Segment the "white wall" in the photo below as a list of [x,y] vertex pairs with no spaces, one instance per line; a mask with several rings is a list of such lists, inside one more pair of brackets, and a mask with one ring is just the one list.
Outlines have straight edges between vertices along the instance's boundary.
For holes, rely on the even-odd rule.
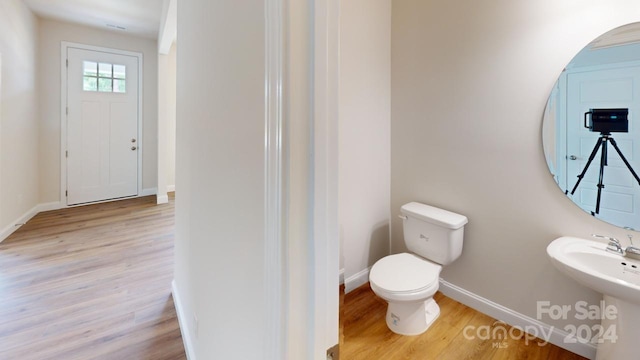
[[39,55],[37,46],[38,38],[38,21],[21,0],[5,0],[0,2],[0,50],[1,64],[0,77],[2,79],[0,91],[0,231],[12,228],[15,221],[39,203],[38,168],[38,121],[37,60]]
[[[264,165],[265,111],[264,102],[265,63],[264,2],[225,0],[218,1],[193,0],[178,2],[177,101],[176,185],[180,193],[176,200],[175,289],[182,306],[182,329],[193,342],[193,353],[199,359],[263,359],[266,321],[264,276],[265,260]],[[194,316],[198,319],[197,332]]]
[[157,185],[157,125],[158,103],[157,78],[158,66],[157,44],[155,40],[119,34],[111,31],[103,30],[46,19],[40,20],[39,70],[41,74],[39,84],[41,113],[40,126],[40,203],[57,202],[60,198],[60,60],[61,42],[65,41],[130,51],[143,53],[143,136],[142,142],[143,160],[143,189],[154,189]]
[[158,173],[157,177],[158,185],[158,190],[157,195],[159,203],[168,201],[166,192],[170,189],[175,189],[175,151],[176,101],[176,47],[174,42],[167,54],[158,54],[158,139],[157,137],[158,145],[157,153],[158,159]]
[[345,283],[347,292],[368,281],[367,269],[382,257],[389,254],[390,164],[390,134],[391,0],[345,0],[341,2],[340,27],[340,78],[339,141],[339,220]]
[[[442,277],[453,284],[536,319],[536,301],[545,300],[558,305],[575,305],[576,301],[583,300],[596,304],[601,296],[578,284],[553,268],[546,255],[546,247],[553,239],[562,235],[572,235],[589,238],[591,233],[600,233],[626,239],[625,231],[600,222],[576,207],[558,188],[547,169],[541,146],[541,119],[548,96],[559,74],[572,57],[594,38],[619,25],[640,20],[637,0],[585,1],[580,2],[547,0],[527,2],[505,0],[447,1],[395,0],[393,4],[392,41],[391,212],[395,213],[405,202],[418,201],[448,209],[468,216],[463,253],[460,259],[443,270]],[[392,218],[392,251],[405,251],[400,219]],[[543,316],[542,321],[553,325],[580,324],[575,318],[555,321]]]

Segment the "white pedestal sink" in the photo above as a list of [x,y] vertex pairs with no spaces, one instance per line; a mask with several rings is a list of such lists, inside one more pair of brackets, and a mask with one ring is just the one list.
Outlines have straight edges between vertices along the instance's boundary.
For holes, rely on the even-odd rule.
[[606,306],[614,306],[617,311],[617,315],[613,317],[602,317],[602,327],[605,331],[613,326],[617,339],[602,339],[598,344],[596,360],[609,360],[640,359],[640,261],[627,258],[619,254],[606,250],[607,244],[596,241],[570,237],[562,237],[553,241],[546,249],[555,267],[583,285],[603,294]]

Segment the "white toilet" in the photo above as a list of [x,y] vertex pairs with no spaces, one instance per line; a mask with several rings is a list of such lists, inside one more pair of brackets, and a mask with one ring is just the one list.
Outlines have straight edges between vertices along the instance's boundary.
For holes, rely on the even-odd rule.
[[464,226],[468,221],[465,216],[416,202],[412,202],[401,206],[405,244],[411,253],[403,253],[387,256],[377,261],[371,269],[369,278],[371,287],[374,292],[389,303],[386,318],[387,325],[393,332],[403,335],[417,335],[426,331],[439,315],[440,310],[433,297],[439,286],[439,275],[443,265],[447,265],[457,259],[462,251]]

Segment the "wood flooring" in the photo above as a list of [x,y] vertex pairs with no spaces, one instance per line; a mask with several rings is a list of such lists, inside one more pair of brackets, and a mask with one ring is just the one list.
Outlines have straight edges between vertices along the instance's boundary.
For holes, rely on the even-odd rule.
[[[156,205],[154,196],[66,209],[39,214],[0,244],[0,360],[186,360],[172,297],[174,206],[172,196],[168,205]],[[419,336],[399,336],[389,331],[385,322],[386,302],[376,296],[367,284],[341,297],[341,338],[340,359],[345,360],[390,360],[531,359],[570,360],[583,358],[550,344],[539,346],[542,341],[508,337],[502,341],[464,338],[463,329],[468,326],[488,326],[493,329],[500,326],[495,320],[438,293],[435,297],[441,308],[440,318],[426,333]]]
[[468,325],[477,330],[481,325],[493,329],[504,326],[507,330],[511,328],[491,318],[445,296],[439,291],[434,297],[441,310],[440,316],[428,331],[418,336],[401,336],[389,331],[385,321],[387,303],[375,295],[367,284],[341,297],[341,338],[340,359],[345,360],[432,360],[520,360],[524,359],[533,360],[583,360],[584,358],[549,343],[544,343],[541,339],[527,340],[524,335],[514,329],[515,336],[508,336],[504,339],[492,339],[482,340],[476,331],[463,331]]
[[40,213],[0,244],[0,360],[87,360],[91,359],[120,360],[179,360],[186,359],[171,292],[171,283],[173,275],[173,244],[174,214],[173,197],[169,204],[155,205],[155,197],[146,197]]

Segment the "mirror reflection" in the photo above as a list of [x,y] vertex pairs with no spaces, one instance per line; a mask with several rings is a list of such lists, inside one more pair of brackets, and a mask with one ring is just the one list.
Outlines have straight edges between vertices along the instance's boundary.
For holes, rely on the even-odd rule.
[[640,23],[634,23],[612,30],[592,42],[576,55],[563,71],[550,94],[543,118],[543,145],[548,166],[558,186],[575,204],[595,217],[621,227],[640,230],[640,123]]

